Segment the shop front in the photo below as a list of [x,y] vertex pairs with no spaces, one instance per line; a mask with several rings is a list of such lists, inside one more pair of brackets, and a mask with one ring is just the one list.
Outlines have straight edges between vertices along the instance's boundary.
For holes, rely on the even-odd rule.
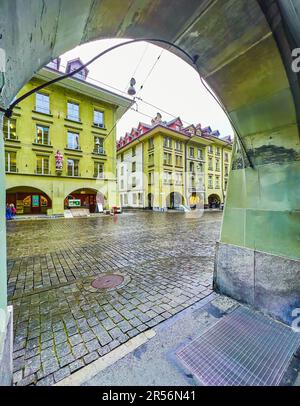
[[94,213],[99,211],[99,203],[103,208],[104,204],[104,198],[102,194],[94,190],[90,189],[80,189],[82,190],[77,190],[68,195],[65,199],[64,204],[64,208],[67,209],[81,208],[82,209],[88,209],[90,213]]
[[42,214],[47,215],[47,210],[51,208],[52,204],[51,200],[45,193],[38,189],[26,187],[18,187],[16,188],[8,189],[6,193],[6,204],[14,204],[16,211],[16,215],[29,215]]

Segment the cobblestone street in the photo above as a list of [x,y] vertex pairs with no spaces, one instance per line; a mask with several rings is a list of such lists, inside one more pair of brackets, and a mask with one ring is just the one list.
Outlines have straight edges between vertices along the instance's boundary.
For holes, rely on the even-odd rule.
[[[122,214],[116,220],[112,217],[94,217],[78,219],[36,220],[8,222],[8,293],[10,302],[14,307],[14,383],[20,385],[50,385],[61,380],[77,370],[97,359],[141,332],[156,325],[211,293],[212,274],[215,242],[218,238],[222,214],[218,212],[208,212],[199,219],[186,218],[183,213],[163,213],[142,212]],[[90,285],[97,276],[111,273],[123,276],[124,282],[114,289],[95,289]]]

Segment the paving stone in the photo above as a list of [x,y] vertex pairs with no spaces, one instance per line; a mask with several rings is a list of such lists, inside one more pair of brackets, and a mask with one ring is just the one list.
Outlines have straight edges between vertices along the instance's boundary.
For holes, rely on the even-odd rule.
[[72,346],[74,346],[78,344],[83,342],[82,336],[78,334],[76,334],[69,338],[69,341]]
[[[57,356],[59,359],[69,354],[71,351],[69,344],[66,341],[65,343],[59,344],[55,347],[55,349]],[[74,347],[73,348],[74,350]]]
[[54,374],[54,381],[57,382],[58,382],[67,377],[71,374],[71,372],[69,366],[64,366],[66,367],[61,368],[57,371]]
[[92,331],[88,331],[84,333],[83,332],[82,337],[83,341],[86,343],[91,340],[94,339],[95,339],[95,335]]
[[35,384],[37,380],[35,374],[31,374],[33,375],[28,376],[23,379],[19,381],[18,380],[17,386],[28,386],[32,384]]
[[57,371],[59,369],[59,365],[57,360],[54,358],[50,358],[42,362],[42,366],[44,374],[44,376],[46,376]]
[[83,367],[84,367],[84,363],[82,359],[75,361],[69,365],[70,371],[72,373]]
[[36,356],[27,360],[26,359],[26,363],[24,373],[24,378],[33,374],[38,371],[41,367],[41,360],[39,356]]
[[18,371],[13,374],[13,383],[15,384],[20,381],[22,380],[23,376],[23,371],[21,370]]
[[73,347],[72,348],[72,352],[76,360],[82,357],[86,354],[88,353],[86,346],[82,343],[77,345]]
[[89,352],[96,350],[100,347],[99,341],[96,339],[94,339],[86,343],[86,348],[87,346],[88,351],[91,351]]
[[36,384],[38,386],[51,386],[55,384],[54,379],[53,374],[51,374],[46,377],[39,380],[38,381]]
[[90,353],[83,357],[84,361],[84,362],[86,365],[94,361],[99,358],[99,356],[97,352],[98,351],[94,351]]
[[60,368],[61,367],[63,367],[69,364],[71,364],[74,360],[75,362],[75,358],[72,353],[69,354],[59,359]]

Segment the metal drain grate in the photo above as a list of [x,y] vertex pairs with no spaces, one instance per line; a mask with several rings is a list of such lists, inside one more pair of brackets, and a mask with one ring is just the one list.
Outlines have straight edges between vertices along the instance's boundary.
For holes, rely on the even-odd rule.
[[279,384],[289,364],[291,357],[300,344],[300,334],[294,332],[288,327],[274,321],[245,307],[241,307],[224,317],[212,327],[179,351],[176,355],[190,371],[204,384],[210,386],[238,386],[242,385],[253,386],[275,386]]

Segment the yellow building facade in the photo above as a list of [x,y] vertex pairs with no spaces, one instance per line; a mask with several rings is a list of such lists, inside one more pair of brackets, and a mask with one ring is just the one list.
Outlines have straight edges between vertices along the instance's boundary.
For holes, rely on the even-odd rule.
[[180,118],[167,122],[163,122],[159,113],[151,124],[139,123],[138,127],[133,129],[118,141],[117,148],[118,165],[117,170],[120,203],[122,207],[149,208],[156,210],[162,210],[178,207],[182,204],[193,208],[196,204],[206,208],[219,208],[224,204],[226,193],[231,157],[232,143],[230,137],[220,138],[220,134],[209,127],[202,129],[200,125],[183,128]]
[[[34,214],[63,215],[66,209],[75,208],[85,208],[94,213],[99,208],[109,209],[117,203],[116,176],[116,136],[115,123],[131,105],[131,100],[94,85],[85,80],[87,72],[83,73],[49,86],[23,100],[14,110],[11,119],[5,119],[4,126],[7,204],[15,204],[18,214]],[[62,75],[57,65],[44,68],[25,85],[17,97],[45,82]],[[73,60],[67,67],[67,72],[80,66],[81,60]]]

